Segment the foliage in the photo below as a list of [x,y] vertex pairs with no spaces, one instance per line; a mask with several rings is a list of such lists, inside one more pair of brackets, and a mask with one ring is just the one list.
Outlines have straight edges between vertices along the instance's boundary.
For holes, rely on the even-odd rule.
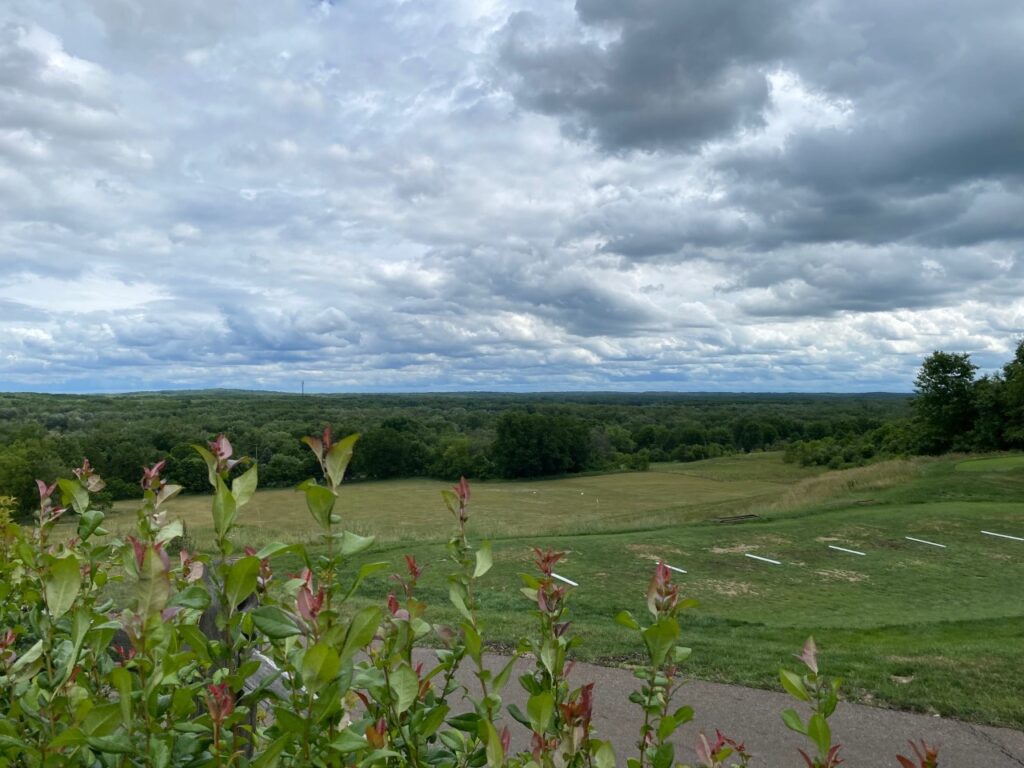
[[[198,435],[210,440],[218,433],[231,434],[234,447],[260,464],[261,487],[290,488],[316,471],[316,461],[298,440],[326,421],[364,435],[350,472],[352,479],[432,476],[452,483],[462,475],[481,478],[642,467],[645,461],[694,461],[749,450],[765,450],[799,440],[862,434],[908,414],[908,397],[869,395],[794,395],[557,393],[549,394],[301,395],[223,391],[113,395],[52,395],[0,393],[0,493],[19,497],[21,516],[31,516],[35,478],[63,475],[85,454],[107,481],[106,493],[113,499],[134,498],[139,468],[166,459],[165,474],[191,494],[211,491],[204,462],[190,447]],[[498,463],[497,425],[508,414],[544,422],[551,455],[543,460],[521,453],[523,463]]]
[[[592,684],[571,690],[566,677],[572,645],[567,613],[570,594],[551,570],[563,553],[536,550],[539,575],[523,575],[523,592],[533,607],[538,629],[517,648],[534,656],[535,670],[518,679],[529,695],[526,714],[502,703],[515,658],[496,674],[483,663],[483,626],[476,606],[479,584],[494,564],[490,543],[474,548],[465,536],[472,491],[464,478],[442,496],[457,525],[449,544],[449,599],[459,615],[458,627],[433,626],[425,618],[428,606],[416,596],[422,567],[410,557],[384,607],[349,603],[360,583],[385,566],[380,563],[351,564],[374,540],[341,529],[336,504],[359,435],[335,442],[329,429],[305,440],[322,475],[298,486],[320,531],[325,554],[315,556],[300,544],[267,543],[262,549],[237,551],[231,535],[258,484],[257,464],[238,457],[225,435],[193,448],[207,469],[216,552],[197,553],[181,547],[173,560],[167,549],[185,533],[179,521],[168,521],[166,503],[182,489],[165,481],[163,460],[143,469],[141,502],[132,535],[113,539],[103,527],[105,515],[90,502],[105,486],[87,460],[71,477],[37,485],[39,504],[34,527],[3,523],[4,558],[0,561],[0,708],[0,765],[37,766],[365,766],[615,766],[613,746],[597,738],[592,723]],[[693,602],[682,599],[667,567],[659,562],[646,597],[652,620],[645,628],[626,613],[618,620],[638,633],[649,657],[632,700],[645,711],[636,757],[627,758],[629,768],[667,768],[675,762],[672,733],[693,716],[692,708],[671,706],[689,650],[676,643],[682,632],[677,615]],[[801,657],[813,673],[799,680],[782,673],[793,694],[816,705],[806,725],[787,712],[786,725],[799,725],[819,749],[813,767],[837,765],[824,721],[835,705],[837,685],[828,686],[818,675],[812,642]],[[717,733],[713,744],[701,734],[696,751],[703,767],[748,764],[744,746]],[[530,729],[531,749],[512,755],[505,712]],[[432,670],[413,664],[412,648],[429,636],[442,643]],[[281,578],[272,563],[283,555],[299,558],[302,572]],[[55,533],[56,522],[67,515],[77,520],[76,536],[62,541]],[[456,682],[455,670],[470,663],[478,685],[472,692]],[[111,582],[120,582],[121,606],[108,596]],[[455,701],[467,711],[453,715]]]

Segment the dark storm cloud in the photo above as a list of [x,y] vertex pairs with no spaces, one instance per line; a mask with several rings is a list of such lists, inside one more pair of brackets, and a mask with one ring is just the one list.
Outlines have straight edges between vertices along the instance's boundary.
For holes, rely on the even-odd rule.
[[706,141],[760,123],[770,93],[764,70],[790,47],[790,21],[797,6],[785,0],[766,0],[762,2],[702,2],[698,0],[657,0],[639,3],[581,0],[575,5],[581,22],[599,34],[608,30],[617,37],[609,42],[573,39],[545,40],[543,21],[528,13],[514,14],[502,33],[501,59],[512,75],[511,87],[521,105],[558,117],[569,135],[592,139],[606,149],[693,149]]

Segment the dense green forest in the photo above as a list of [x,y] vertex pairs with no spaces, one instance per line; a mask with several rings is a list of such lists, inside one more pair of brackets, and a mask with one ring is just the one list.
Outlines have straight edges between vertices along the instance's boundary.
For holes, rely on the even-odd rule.
[[190,446],[222,432],[230,436],[238,453],[260,461],[261,486],[291,486],[314,474],[313,458],[299,439],[330,425],[336,435],[359,431],[362,435],[350,473],[355,479],[429,475],[445,479],[556,475],[571,472],[643,468],[651,461],[690,461],[737,452],[778,448],[797,441],[829,439],[847,441],[911,414],[907,395],[789,395],[562,393],[540,394],[297,395],[225,391],[186,392],[99,396],[0,394],[0,492],[19,497],[25,510],[35,502],[35,477],[53,478],[88,458],[104,478],[111,498],[137,496],[141,466],[167,459],[167,475],[193,492],[207,489],[206,467]]
[[166,459],[168,476],[191,492],[207,489],[205,464],[190,446],[223,432],[231,437],[238,453],[259,461],[262,486],[291,486],[315,474],[314,460],[299,439],[330,424],[335,434],[362,433],[350,474],[355,479],[430,476],[444,479],[547,476],[578,472],[645,468],[652,461],[692,461],[740,452],[785,449],[787,461],[841,468],[888,456],[1024,448],[1024,342],[1020,343],[1013,358],[998,373],[979,377],[968,355],[937,351],[924,360],[916,380],[915,395],[877,394],[840,395],[812,394],[615,393],[335,395],[297,395],[236,391],[198,391],[113,395],[0,394],[0,493],[17,497],[24,512],[35,503],[35,477],[52,479],[88,458],[106,480],[108,500],[136,496],[141,466]]
[[921,454],[936,455],[952,451],[961,452],[1024,450],[1024,339],[1016,345],[1014,357],[996,373],[980,376],[969,354],[935,351],[924,360],[915,380],[915,392],[908,417],[895,419],[859,434],[847,432],[816,439],[793,440],[786,448],[786,459],[806,465],[826,465],[835,468],[856,464],[872,457]]

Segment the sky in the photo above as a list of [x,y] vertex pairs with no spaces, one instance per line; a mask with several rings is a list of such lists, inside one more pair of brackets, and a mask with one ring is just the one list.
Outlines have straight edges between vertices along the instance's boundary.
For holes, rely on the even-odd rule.
[[909,391],[923,357],[936,349],[968,353],[986,371],[1009,360],[1024,325],[1024,6],[1019,0],[390,0],[5,0],[0,9],[0,389],[81,392],[213,387],[315,392],[492,390]]

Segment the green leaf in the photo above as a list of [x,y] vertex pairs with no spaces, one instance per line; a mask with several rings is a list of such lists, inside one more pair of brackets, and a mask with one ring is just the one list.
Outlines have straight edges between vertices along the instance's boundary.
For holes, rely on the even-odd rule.
[[819,713],[813,713],[809,719],[807,725],[807,736],[814,741],[818,748],[820,756],[825,757],[831,746],[831,735],[830,728],[824,716]]
[[87,635],[91,626],[91,619],[89,611],[84,607],[79,607],[74,613],[72,625],[72,636],[73,644],[72,651],[68,656],[58,684],[58,687],[69,679],[76,665]]
[[429,712],[420,723],[416,729],[420,736],[429,738],[433,735],[444,721],[449,709],[447,704],[442,703],[429,711]]
[[106,736],[114,732],[122,722],[121,706],[117,703],[98,705],[92,709],[85,718],[82,727],[87,736]]
[[231,492],[235,499],[236,505],[239,509],[246,504],[256,491],[258,483],[258,472],[257,467],[255,464],[246,471],[232,480],[231,488]]
[[114,667],[109,674],[110,681],[115,689],[118,693],[119,699],[118,704],[121,711],[122,722],[127,724],[132,720],[132,703],[131,699],[132,685],[132,675],[125,667]]
[[463,595],[465,588],[456,583],[451,583],[449,590],[449,599],[462,616],[466,618],[468,621],[472,622],[473,618],[465,603]]
[[485,540],[476,552],[476,563],[473,578],[479,578],[486,574],[491,568],[493,564],[492,549],[490,540]]
[[49,744],[49,749],[56,750],[70,746],[79,746],[85,743],[86,739],[85,735],[79,727],[71,727],[60,732]]
[[806,735],[807,731],[798,713],[794,709],[790,708],[785,710],[781,713],[782,719],[787,728],[801,734]]
[[313,517],[323,530],[329,531],[331,526],[331,515],[336,501],[336,497],[332,490],[319,485],[314,480],[307,480],[297,487],[304,493],[307,507]]
[[616,764],[616,758],[610,741],[601,741],[593,740],[591,745],[598,744],[594,753],[594,762],[595,768],[615,768]]
[[554,704],[553,697],[550,691],[543,691],[529,697],[527,704],[527,712],[530,722],[530,726],[533,731],[542,734],[547,730],[550,723],[554,708]]
[[327,473],[333,487],[337,487],[342,483],[347,467],[353,455],[353,447],[361,436],[357,433],[348,436],[336,443],[327,454],[325,462]]
[[215,475],[215,493],[212,508],[214,527],[215,531],[219,537],[224,537],[230,530],[234,523],[237,513],[237,505],[234,497],[222,479]]
[[265,545],[257,552],[255,556],[260,559],[265,559],[287,552],[296,550],[296,548],[302,545],[288,544],[281,542],[272,542]]
[[258,629],[270,639],[282,639],[301,634],[300,630],[292,619],[280,608],[276,606],[262,606],[251,612],[253,622]]
[[364,735],[350,728],[344,730],[331,742],[330,747],[341,754],[346,754],[363,750],[368,747],[368,743]]
[[10,675],[15,678],[19,677],[25,672],[33,667],[40,660],[43,650],[43,641],[39,640],[17,659],[10,670]]
[[260,754],[254,758],[250,764],[250,768],[272,768],[279,763],[280,757],[285,749],[293,739],[293,735],[286,733],[278,738],[273,742]]
[[343,663],[353,656],[357,651],[371,642],[376,633],[382,618],[382,611],[373,605],[360,610],[353,616],[346,633],[340,656]]
[[229,569],[225,582],[225,594],[227,598],[229,615],[233,614],[246,598],[255,592],[259,573],[260,565],[259,559],[254,556],[246,556],[233,563]]
[[671,736],[680,724],[672,715],[664,715],[658,724],[657,731],[657,737],[659,741],[663,741]]
[[480,737],[485,741],[486,747],[487,764],[490,766],[502,766],[504,763],[504,753],[500,738],[495,727],[490,721],[482,720],[480,726]]
[[208,481],[215,489],[217,486],[218,475],[217,472],[217,460],[209,450],[205,447],[194,443],[192,447],[203,459],[207,466],[208,472]]
[[674,758],[674,745],[670,742],[659,744],[655,752],[651,763],[653,768],[670,768]]
[[811,702],[811,697],[806,689],[802,679],[798,674],[785,669],[780,669],[780,680],[784,689],[794,697],[802,701]]
[[62,478],[58,480],[58,485],[61,491],[62,503],[66,506],[70,504],[78,515],[83,515],[89,506],[89,493],[81,484],[78,480]]
[[306,650],[303,656],[301,670],[304,683],[311,692],[316,693],[332,681],[340,671],[341,661],[337,653],[328,645],[323,642],[318,642]]
[[94,509],[88,509],[82,515],[79,521],[78,528],[78,534],[83,540],[87,539],[98,530],[105,518],[104,512]]
[[200,610],[204,610],[210,605],[210,596],[208,590],[204,587],[197,585],[191,585],[173,596],[170,601],[170,605],[191,609]]
[[172,522],[166,525],[157,532],[155,539],[156,543],[162,543],[170,541],[183,535],[183,524],[180,519]]
[[81,584],[80,568],[78,560],[73,554],[52,561],[47,575],[45,585],[46,604],[51,617],[56,619],[64,615],[72,606],[80,590]]
[[517,654],[511,658],[494,679],[492,689],[496,693],[501,693],[508,681],[516,661],[519,659],[519,655]]
[[629,611],[622,611],[615,616],[615,622],[620,625],[633,630],[640,630],[640,625]]
[[419,690],[419,681],[416,674],[407,663],[403,662],[389,674],[390,688],[395,701],[395,707],[397,714],[401,714],[407,710],[417,698]]
[[468,620],[460,624],[464,634],[466,650],[471,659],[479,664],[481,660],[482,646],[482,640],[477,630]]
[[663,617],[654,624],[643,630],[642,634],[653,665],[659,667],[663,664],[680,633],[680,629],[676,620],[668,617]]
[[343,556],[354,556],[370,548],[373,544],[375,540],[375,536],[370,536],[366,537],[358,535],[350,531],[345,531],[342,536],[341,541],[340,551]]
[[152,761],[152,768],[166,768],[170,764],[171,752],[167,743],[154,738],[149,740],[149,755]]
[[142,565],[139,569],[136,589],[137,611],[144,616],[148,616],[152,613],[161,611],[166,607],[170,594],[169,574],[164,570],[163,561],[151,545],[147,545],[144,553]]
[[135,752],[135,748],[127,734],[122,732],[114,735],[91,737],[86,738],[88,745],[93,749],[101,753],[128,754]]

